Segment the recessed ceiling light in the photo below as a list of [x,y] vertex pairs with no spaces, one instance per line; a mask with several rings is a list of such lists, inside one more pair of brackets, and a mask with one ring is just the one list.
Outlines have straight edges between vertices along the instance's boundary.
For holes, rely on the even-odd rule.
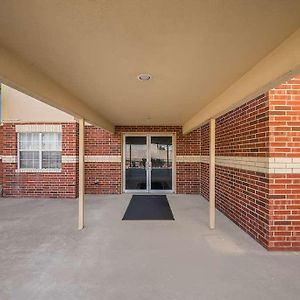
[[138,77],[139,80],[143,81],[147,81],[151,79],[151,75],[149,74],[139,74]]

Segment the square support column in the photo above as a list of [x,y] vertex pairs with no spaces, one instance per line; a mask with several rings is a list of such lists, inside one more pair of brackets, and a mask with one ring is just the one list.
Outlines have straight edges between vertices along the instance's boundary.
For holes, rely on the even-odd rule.
[[85,168],[84,164],[85,148],[84,142],[85,130],[85,120],[80,118],[79,123],[79,196],[78,223],[78,229],[80,230],[84,228],[84,207],[85,181]]
[[210,229],[215,229],[215,129],[216,125],[215,119],[210,119],[210,145],[209,150],[210,155],[209,160],[210,158],[209,173],[209,225]]

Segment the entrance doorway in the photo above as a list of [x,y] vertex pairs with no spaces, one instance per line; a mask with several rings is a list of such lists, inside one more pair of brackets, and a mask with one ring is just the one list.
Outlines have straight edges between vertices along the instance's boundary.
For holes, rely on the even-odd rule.
[[174,171],[173,164],[174,166],[173,135],[171,134],[138,134],[140,135],[124,134],[124,160],[123,164],[124,170],[123,174],[124,190],[126,192],[172,192],[174,189],[173,184]]

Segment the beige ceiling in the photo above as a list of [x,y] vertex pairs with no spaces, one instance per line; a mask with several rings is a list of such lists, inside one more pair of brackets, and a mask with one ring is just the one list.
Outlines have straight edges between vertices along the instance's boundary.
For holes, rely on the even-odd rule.
[[[300,25],[300,0],[217,0],[213,1],[189,0],[117,0],[87,1],[61,0],[37,1],[0,0],[0,42],[48,75],[71,93],[76,96],[113,124],[121,125],[182,125],[244,74],[297,29]],[[137,79],[139,73],[149,73],[154,77],[150,81],[142,82]]]

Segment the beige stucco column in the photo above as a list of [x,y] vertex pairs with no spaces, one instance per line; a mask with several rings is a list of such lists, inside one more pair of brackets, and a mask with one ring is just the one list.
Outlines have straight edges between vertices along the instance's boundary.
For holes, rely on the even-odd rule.
[[215,119],[210,119],[210,155],[209,176],[209,225],[210,229],[214,229],[215,227],[215,126]]
[[84,143],[85,121],[84,119],[79,119],[79,210],[78,229],[80,230],[84,228],[84,204],[85,184],[85,178],[84,159],[85,147]]

